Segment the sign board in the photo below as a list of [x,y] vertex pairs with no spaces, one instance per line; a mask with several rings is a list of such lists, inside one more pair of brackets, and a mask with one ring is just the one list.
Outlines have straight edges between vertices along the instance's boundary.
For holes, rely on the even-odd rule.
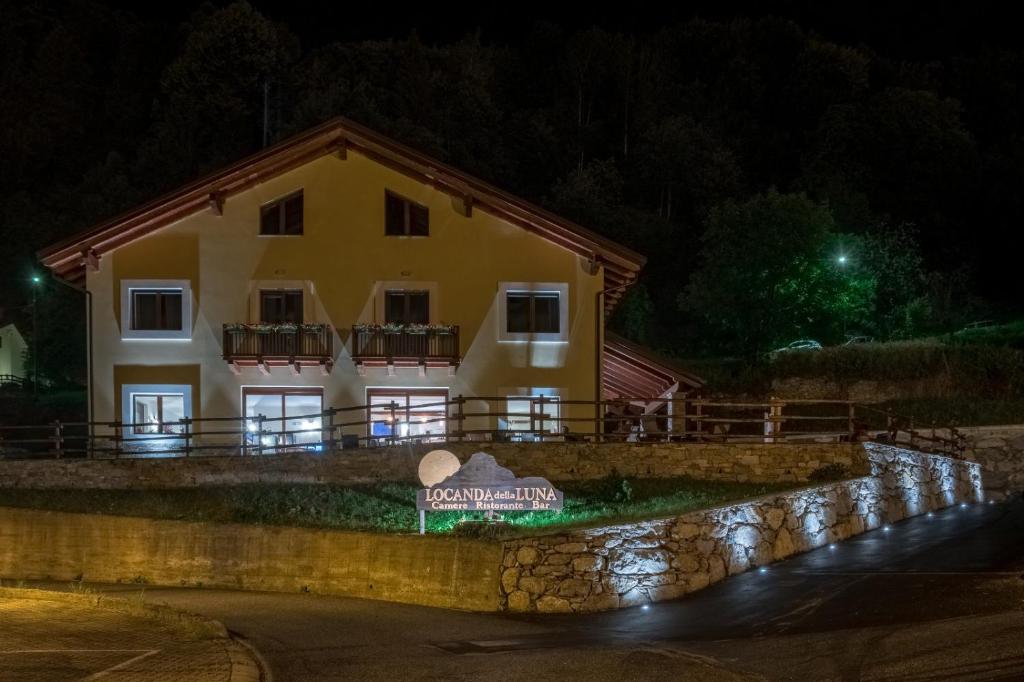
[[532,477],[518,478],[508,469],[499,465],[491,455],[478,451],[456,471],[439,482],[417,491],[417,510],[424,511],[558,511],[563,508],[563,493],[553,487],[551,483],[542,477]]

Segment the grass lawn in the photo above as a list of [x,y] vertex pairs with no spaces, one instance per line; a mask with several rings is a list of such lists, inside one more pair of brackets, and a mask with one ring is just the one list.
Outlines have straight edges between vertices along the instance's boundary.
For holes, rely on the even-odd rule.
[[[193,489],[136,490],[0,490],[0,506],[196,521],[249,523],[397,533],[417,532],[418,517],[415,505],[416,486],[390,483],[370,486],[346,487],[315,485],[255,485]],[[520,535],[632,520],[663,517],[792,488],[797,484],[753,484],[700,481],[686,478],[661,479],[606,479],[597,481],[568,483],[557,487],[566,493],[563,512],[514,512],[501,514],[507,526],[498,530],[499,535]],[[432,512],[427,514],[428,533],[482,534],[480,526],[455,526],[464,520],[480,519],[483,515],[463,512]]]

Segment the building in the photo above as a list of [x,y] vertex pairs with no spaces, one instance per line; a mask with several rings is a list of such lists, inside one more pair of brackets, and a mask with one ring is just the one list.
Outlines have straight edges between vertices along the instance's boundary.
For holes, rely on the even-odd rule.
[[27,344],[13,322],[0,327],[0,385],[7,385],[12,384],[21,385],[27,377],[25,371],[24,360]]
[[[562,401],[593,400],[602,381],[604,315],[612,310],[645,261],[635,252],[347,120],[337,119],[298,135],[41,252],[41,260],[57,276],[84,287],[92,298],[92,419],[130,424],[124,438],[143,438],[157,430],[178,432],[180,419],[246,417],[248,429],[265,434],[264,420],[283,420],[289,443],[320,439],[321,420],[302,418],[328,407],[371,406],[337,414],[335,437],[374,438],[435,435],[455,429],[453,400],[459,396],[495,398],[461,405],[461,430],[482,437],[497,429],[563,431],[579,418],[582,430],[593,430],[594,405],[560,405]],[[536,415],[562,417],[562,428]]]

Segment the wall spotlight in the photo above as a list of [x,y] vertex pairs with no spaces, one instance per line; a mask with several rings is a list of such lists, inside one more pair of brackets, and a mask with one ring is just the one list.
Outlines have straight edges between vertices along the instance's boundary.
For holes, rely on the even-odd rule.
[[645,604],[641,606],[641,610],[647,611],[650,607],[649,604]]
[[891,531],[891,527],[887,525],[885,526],[884,526],[882,530],[886,532],[887,532]]
[[762,566],[757,570],[762,574],[767,573],[768,569],[767,568]]
[[836,549],[836,545],[833,543],[834,544],[830,544],[829,547],[830,550],[834,550]]

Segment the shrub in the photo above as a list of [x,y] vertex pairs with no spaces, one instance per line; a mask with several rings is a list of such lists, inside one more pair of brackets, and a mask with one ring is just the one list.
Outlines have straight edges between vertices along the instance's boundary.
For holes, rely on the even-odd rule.
[[845,465],[837,463],[832,463],[818,468],[811,472],[808,476],[809,481],[831,481],[849,478],[851,475],[849,468]]

